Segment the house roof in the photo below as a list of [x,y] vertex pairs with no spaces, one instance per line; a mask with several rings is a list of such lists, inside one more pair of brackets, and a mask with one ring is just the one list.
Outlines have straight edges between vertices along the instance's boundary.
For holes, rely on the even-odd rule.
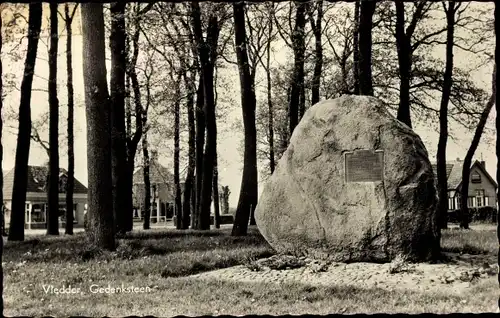
[[[448,185],[448,189],[456,189],[461,186],[462,180],[462,173],[464,161],[460,160],[456,160],[454,161],[450,161],[446,163],[446,169]],[[471,166],[471,170],[474,167],[478,167],[495,187],[497,187],[497,184],[491,176],[486,170],[480,162],[476,160]],[[436,179],[437,177],[436,173],[437,169],[437,164],[432,164],[432,168],[434,172]]]
[[[150,161],[149,177],[150,175],[150,183],[153,184],[174,183],[174,177],[172,173],[165,167],[159,163],[155,158]],[[133,184],[144,184],[144,169],[145,168],[141,167],[134,172],[133,179]]]
[[[28,171],[27,192],[46,193],[45,187],[48,171],[48,167],[44,166],[28,166]],[[4,198],[9,198],[12,196],[14,177],[14,168],[4,174],[4,181],[3,188]],[[74,183],[74,194],[87,194],[87,188],[80,182],[75,178]],[[60,167],[60,175],[67,175],[67,171]]]

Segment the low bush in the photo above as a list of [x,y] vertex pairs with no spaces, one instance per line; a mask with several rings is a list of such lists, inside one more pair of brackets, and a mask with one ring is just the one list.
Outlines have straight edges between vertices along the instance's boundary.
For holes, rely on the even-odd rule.
[[[221,217],[220,218],[221,222],[220,224],[233,224],[234,222],[234,216],[231,214],[223,214],[219,216]],[[210,223],[213,224],[214,224],[214,217],[212,214],[210,218]]]
[[[475,222],[479,222],[496,223],[497,219],[497,209],[493,207],[487,206],[486,207],[470,208],[468,209],[469,223]],[[460,210],[453,210],[448,213],[448,221],[452,223],[460,223]]]

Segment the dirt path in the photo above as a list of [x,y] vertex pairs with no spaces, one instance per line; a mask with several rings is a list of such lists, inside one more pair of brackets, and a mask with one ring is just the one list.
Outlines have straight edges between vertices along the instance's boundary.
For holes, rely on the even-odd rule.
[[[307,259],[302,259],[305,264],[299,268],[281,269],[271,269],[263,265],[257,265],[251,266],[243,265],[192,275],[191,278],[202,279],[227,280],[245,282],[261,282],[290,283],[297,282],[315,286],[354,286],[360,288],[378,287],[389,290],[399,289],[421,291],[438,290],[449,293],[458,294],[466,292],[473,284],[497,274],[497,268],[492,257],[468,255],[450,255],[451,261],[445,264],[430,264],[426,263],[414,264],[390,264],[356,263],[347,264],[341,263],[333,263],[329,264]],[[280,257],[274,256],[269,259],[256,261],[262,264],[271,262]]]

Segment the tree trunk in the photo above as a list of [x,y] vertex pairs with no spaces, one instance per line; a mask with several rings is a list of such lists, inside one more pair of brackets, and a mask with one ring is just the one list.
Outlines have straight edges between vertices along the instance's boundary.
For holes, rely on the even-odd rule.
[[105,34],[103,10],[103,5],[96,3],[81,3],[83,54],[83,66],[87,127],[88,196],[88,212],[90,224],[90,235],[95,245],[108,250],[114,250],[115,246],[112,189],[111,160],[111,115],[107,83],[105,59]]
[[50,45],[48,61],[49,67],[48,93],[49,97],[49,160],[47,198],[48,203],[47,228],[47,235],[59,235],[59,139],[58,141],[59,134],[58,130],[59,120],[59,103],[57,95],[57,64],[58,42],[58,3],[50,3]]
[[[0,241],[0,314],[2,317],[4,312],[3,291],[3,238],[5,231],[5,211],[3,191],[3,170],[0,174],[0,209],[2,220],[1,218]],[[3,157],[3,146],[2,142],[3,128],[2,112],[3,108],[3,66],[0,58],[0,167],[2,167]],[[2,28],[3,22],[0,10],[0,57],[2,53],[2,47],[3,41],[2,32],[3,32]]]
[[230,193],[229,186],[222,186],[221,202],[222,208],[222,214],[229,214],[229,197]]
[[448,134],[448,106],[453,82],[452,78],[453,66],[454,27],[455,25],[455,2],[451,1],[450,0],[448,9],[446,13],[447,19],[447,26],[446,59],[446,64],[443,79],[443,88],[439,114],[440,130],[437,154],[438,207],[439,219],[439,224],[441,229],[447,229],[448,205],[448,190],[446,168],[446,150]]
[[180,181],[180,161],[180,111],[181,87],[180,89],[181,81],[181,75],[177,78],[176,89],[176,99],[174,103],[174,175],[175,197],[176,224],[176,229],[181,229],[183,224],[182,219],[182,203]]
[[[321,0],[317,2],[317,17],[315,25],[313,25],[313,29],[315,40],[315,61],[311,93],[312,93],[311,105],[314,105],[319,102],[320,98],[320,85],[323,62],[322,32],[323,6],[323,1]],[[310,22],[314,21],[313,17],[310,17]]]
[[409,126],[410,128],[412,127],[410,109],[410,84],[411,62],[412,57],[410,39],[405,32],[405,13],[404,2],[400,0],[395,2],[396,8],[396,40],[398,56],[400,78],[399,103],[397,119]]
[[123,234],[125,231],[125,219],[130,211],[126,199],[127,187],[126,177],[127,164],[126,141],[125,114],[125,84],[126,62],[126,54],[125,39],[126,35],[125,24],[125,2],[115,2],[110,4],[111,20],[111,28],[109,42],[111,54],[111,70],[110,91],[111,109],[112,115],[111,120],[112,140],[112,167],[113,189],[113,213],[115,220],[115,232]]
[[273,173],[275,169],[275,163],[274,140],[274,113],[272,99],[272,85],[270,63],[271,59],[270,55],[271,49],[271,41],[273,29],[273,11],[274,6],[271,1],[271,7],[269,15],[269,31],[268,35],[269,39],[267,43],[266,54],[266,65],[265,72],[266,70],[267,88],[268,117],[269,148],[270,172]]
[[216,156],[214,164],[213,186],[213,191],[214,213],[214,224],[216,229],[220,228],[221,221],[220,212],[219,193],[218,189],[219,185],[218,180],[218,163],[217,156]]
[[[499,95],[497,94],[495,99],[496,121],[495,119],[496,133],[496,147],[497,167],[496,178],[497,184],[500,184],[500,104]],[[494,20],[494,27],[496,40],[495,51],[495,64],[497,65],[500,61],[500,54],[498,49],[499,37],[497,31],[499,27],[499,16],[498,5],[495,1]],[[497,263],[500,268],[500,210],[498,204],[500,201],[500,191],[497,191],[497,238],[498,244],[497,259]],[[500,311],[500,296],[497,303],[498,308],[497,311]],[[497,275],[497,280],[500,284],[500,270]]]
[[202,188],[203,164],[203,152],[205,141],[205,117],[203,109],[204,101],[203,77],[200,73],[199,85],[198,85],[196,101],[196,150],[195,148],[196,156],[196,184],[195,191],[196,195],[194,196],[196,209],[192,214],[193,220],[192,228],[198,227],[200,207]]
[[[136,66],[139,53],[139,48],[140,26],[139,28],[140,19],[136,16],[134,20],[134,31],[132,35],[132,45],[130,45],[130,42],[126,36],[126,44],[129,42],[129,47],[133,46],[132,55],[129,61],[127,58],[127,74],[130,79],[132,88],[134,94],[135,116],[136,121],[134,134],[127,139],[126,146],[129,180],[127,191],[132,194],[132,184],[135,159],[136,152],[143,133],[144,128],[147,122],[147,112],[144,112],[142,104],[140,86],[136,71]],[[127,206],[126,217],[124,221],[125,227],[125,231],[133,231],[133,210],[132,197],[130,197]],[[131,125],[131,120],[127,116],[127,125]]]
[[289,123],[289,133],[288,137],[291,138],[293,132],[299,121],[299,108],[301,91],[304,84],[304,65],[305,43],[305,34],[304,30],[306,21],[305,16],[305,3],[295,2],[296,10],[296,19],[295,26],[292,37],[294,56],[294,68],[291,85],[288,111]]
[[193,185],[191,191],[191,203],[190,201],[191,207],[191,215],[190,222],[189,224],[192,229],[194,228],[194,217],[196,214],[197,205],[196,200],[196,188],[194,183],[195,181],[194,176],[193,179]]
[[[131,101],[131,82],[130,78],[131,77],[126,74],[125,79],[125,111],[126,131],[126,135],[128,139],[133,137],[132,136],[132,127],[131,129],[132,123]],[[128,41],[128,37],[126,37],[126,47],[127,53],[129,48]],[[127,62],[128,64],[128,59]]]
[[299,107],[299,122],[303,116],[305,112],[305,98],[306,100],[305,91],[305,85],[301,85],[300,90]]
[[257,182],[256,135],[255,117],[256,99],[254,88],[254,83],[252,83],[248,63],[248,57],[246,49],[247,40],[245,27],[244,2],[233,3],[234,17],[234,25],[236,52],[240,77],[241,97],[245,138],[244,161],[243,173],[240,194],[233,227],[232,234],[234,236],[246,235],[248,228],[249,218],[257,203],[257,197],[258,191],[257,186]]
[[359,28],[360,20],[359,22],[360,8],[360,0],[355,0],[354,17],[354,23],[353,46],[353,62],[354,92],[355,96],[360,94],[360,84],[359,63],[360,59],[359,50]]
[[135,164],[134,165],[135,156],[132,157],[132,162],[130,162],[130,156],[126,156],[128,157],[127,161],[127,165],[125,170],[124,187],[126,190],[124,199],[126,208],[127,213],[123,213],[125,214],[123,221],[123,230],[120,231],[120,233],[132,231],[133,229],[133,218],[134,204],[133,199],[134,191],[133,176],[134,172]]
[[28,163],[30,147],[31,125],[31,97],[33,78],[41,27],[42,13],[42,3],[30,3],[29,8],[29,18],[28,45],[26,58],[24,66],[24,74],[21,86],[21,91],[19,113],[19,123],[15,163],[10,225],[8,237],[9,241],[24,241],[24,234],[26,203],[26,196],[28,173]]
[[[136,138],[132,134],[132,128],[131,93],[131,81],[126,72],[125,79],[125,106],[126,138],[126,145],[127,161],[125,185],[127,192],[125,197],[126,209],[123,215],[124,219],[122,224],[124,228],[121,232],[125,231],[125,232],[133,230],[133,211],[134,207],[133,202],[133,176],[135,165],[135,157],[138,145],[135,140]],[[126,38],[126,53],[129,49],[129,43],[127,35]],[[128,56],[127,58],[127,65],[128,63]]]
[[[341,59],[339,62],[339,66],[341,71],[342,81],[341,91],[341,95],[349,94],[350,92],[348,73],[349,75],[347,64],[350,54],[345,48],[342,53]],[[344,43],[344,47],[348,47],[349,43],[347,38]]]
[[195,153],[196,145],[195,147],[196,133],[195,125],[194,106],[194,92],[196,88],[193,87],[194,81],[194,75],[191,82],[186,82],[186,86],[188,89],[187,103],[188,127],[189,133],[188,146],[189,152],[187,173],[185,182],[183,206],[182,229],[188,229],[190,224],[190,215],[194,213],[193,204],[191,204],[194,199],[192,195],[194,187],[194,174],[196,161],[195,159],[196,155]]
[[473,138],[464,160],[462,172],[462,184],[460,194],[460,228],[469,229],[469,219],[467,202],[469,189],[470,169],[473,157],[478,146],[482,135],[490,112],[495,102],[496,96],[496,65],[495,63],[492,79],[492,92],[490,98],[487,103],[485,108],[482,113]]
[[66,193],[66,207],[71,207],[71,209],[66,208],[66,217],[65,234],[72,235],[73,233],[73,220],[74,222],[73,211],[74,175],[74,128],[73,124],[74,118],[74,95],[73,80],[72,57],[72,21],[76,7],[74,8],[73,15],[70,16],[69,11],[69,6],[66,2],[65,7],[65,24],[67,36],[66,49],[67,86],[68,101],[67,130],[68,135],[67,139],[68,151],[68,171]]
[[201,191],[200,202],[198,203],[199,209],[199,221],[196,228],[200,230],[206,230],[210,229],[210,211],[213,177],[213,165],[215,156],[216,140],[216,129],[215,106],[213,81],[214,77],[213,72],[215,60],[213,58],[217,47],[213,47],[214,41],[216,46],[219,31],[217,17],[213,15],[209,16],[207,35],[207,41],[203,41],[203,35],[201,23],[201,14],[199,4],[195,2],[191,2],[193,31],[198,49],[198,53],[201,66],[201,73],[203,78],[204,104],[205,123],[207,131],[203,160],[203,169]]
[[142,139],[143,161],[143,167],[144,189],[144,212],[143,229],[150,229],[150,218],[152,213],[151,208],[152,210],[151,201],[151,194],[150,171],[150,161],[148,149],[147,133],[145,133]]
[[[152,202],[151,207],[151,213],[148,218],[150,224],[150,219],[153,214],[154,210],[154,209],[157,205],[157,204],[156,200],[158,199],[157,196],[157,185],[155,184],[153,184],[151,190],[152,190],[151,193],[152,200],[150,201]],[[158,222],[158,221],[159,220],[155,221]]]
[[359,30],[359,94],[373,96],[372,69],[372,21],[377,1],[361,0],[360,7]]

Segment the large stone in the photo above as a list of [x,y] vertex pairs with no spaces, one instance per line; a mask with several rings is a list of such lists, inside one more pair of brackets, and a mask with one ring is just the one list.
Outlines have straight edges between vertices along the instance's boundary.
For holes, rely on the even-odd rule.
[[[437,199],[432,170],[427,151],[418,135],[391,115],[380,101],[372,97],[362,96],[344,96],[337,99],[320,102],[308,109],[292,135],[290,144],[280,160],[274,173],[268,181],[260,198],[255,214],[257,224],[264,237],[278,252],[346,262],[351,261],[385,262],[400,257],[413,261],[422,261],[432,258],[439,244],[439,235],[435,208]],[[361,165],[356,164],[356,157],[370,155],[381,164],[378,174],[376,160],[367,161]],[[346,154],[347,154],[349,172],[346,176]]]

